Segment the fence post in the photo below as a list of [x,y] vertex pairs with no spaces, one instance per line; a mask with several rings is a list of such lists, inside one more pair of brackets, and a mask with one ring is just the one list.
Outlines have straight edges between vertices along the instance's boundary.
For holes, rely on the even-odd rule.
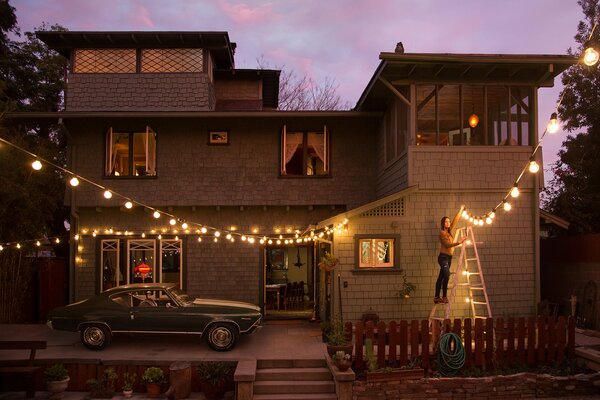
[[464,320],[464,338],[465,360],[465,366],[468,368],[472,366],[473,362],[472,339],[472,319],[468,318]]
[[355,341],[354,360],[353,367],[358,371],[363,371],[364,367],[363,352],[364,338],[363,321],[357,321],[355,327],[355,337],[354,335]]
[[398,335],[397,329],[397,325],[396,321],[391,321],[388,326],[389,336],[388,349],[389,347],[388,354],[388,362],[391,367],[395,367],[398,366],[397,357],[397,352],[396,348],[398,341],[397,335]]
[[575,357],[575,318],[571,315],[568,320],[567,345],[567,356],[570,360],[571,359]]
[[384,321],[379,321],[377,325],[377,361],[380,368],[384,368],[387,366],[386,363],[386,325]]
[[421,350],[422,368],[426,371],[428,370],[430,365],[429,361],[429,338],[430,340],[429,331],[429,324],[428,320],[421,320]]
[[486,369],[490,369],[493,365],[492,364],[493,353],[494,347],[494,335],[493,318],[486,318],[486,340],[485,361]]

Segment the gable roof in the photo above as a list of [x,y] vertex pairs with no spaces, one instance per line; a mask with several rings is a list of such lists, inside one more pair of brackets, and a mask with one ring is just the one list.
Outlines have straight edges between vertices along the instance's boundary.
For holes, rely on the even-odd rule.
[[577,62],[577,58],[569,55],[495,54],[457,54],[435,53],[394,53],[384,52],[379,54],[381,61],[379,65],[359,99],[355,108],[362,111],[381,110],[394,95],[387,86],[414,83],[472,83],[530,85],[551,87],[555,77]]
[[202,48],[210,50],[217,67],[221,69],[234,68],[234,55],[236,44],[231,42],[227,32],[177,31],[78,31],[37,31],[36,36],[49,47],[69,59],[72,49],[81,48]]

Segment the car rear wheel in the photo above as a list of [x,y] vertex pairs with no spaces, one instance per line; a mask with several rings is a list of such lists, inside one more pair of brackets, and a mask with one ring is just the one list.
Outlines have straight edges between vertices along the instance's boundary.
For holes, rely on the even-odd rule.
[[94,350],[100,350],[106,347],[110,343],[111,339],[111,334],[109,330],[106,326],[100,325],[85,325],[81,331],[81,340],[84,345],[88,348]]
[[238,333],[236,328],[234,325],[227,323],[216,323],[209,326],[206,335],[209,346],[216,351],[228,351],[234,347],[238,338]]

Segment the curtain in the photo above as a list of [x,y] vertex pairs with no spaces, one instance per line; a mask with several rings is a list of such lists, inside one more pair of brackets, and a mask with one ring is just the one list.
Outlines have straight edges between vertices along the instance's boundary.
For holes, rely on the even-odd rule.
[[285,164],[289,163],[289,162],[295,153],[298,147],[302,144],[303,140],[303,133],[286,133],[285,156]]
[[308,132],[308,144],[309,148],[312,147],[315,151],[320,160],[324,163],[326,162],[324,157],[325,151],[324,134],[320,133]]

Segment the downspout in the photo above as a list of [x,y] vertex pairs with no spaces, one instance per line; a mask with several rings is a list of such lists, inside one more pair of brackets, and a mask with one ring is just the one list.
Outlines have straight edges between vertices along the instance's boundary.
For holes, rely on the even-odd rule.
[[[537,305],[541,299],[541,292],[540,241],[540,216],[539,203],[540,179],[543,179],[543,168],[540,168],[540,175],[532,175],[533,187],[532,206],[534,211],[533,214],[533,222],[534,260],[534,278],[535,282],[534,287],[534,310],[537,314]],[[531,144],[537,144],[539,140],[538,125],[538,87],[533,92],[532,99],[534,114],[533,119],[530,115],[533,131],[533,140]],[[539,147],[535,157],[540,160],[540,165],[543,166],[542,153],[542,148]],[[537,156],[538,151],[540,156]]]

